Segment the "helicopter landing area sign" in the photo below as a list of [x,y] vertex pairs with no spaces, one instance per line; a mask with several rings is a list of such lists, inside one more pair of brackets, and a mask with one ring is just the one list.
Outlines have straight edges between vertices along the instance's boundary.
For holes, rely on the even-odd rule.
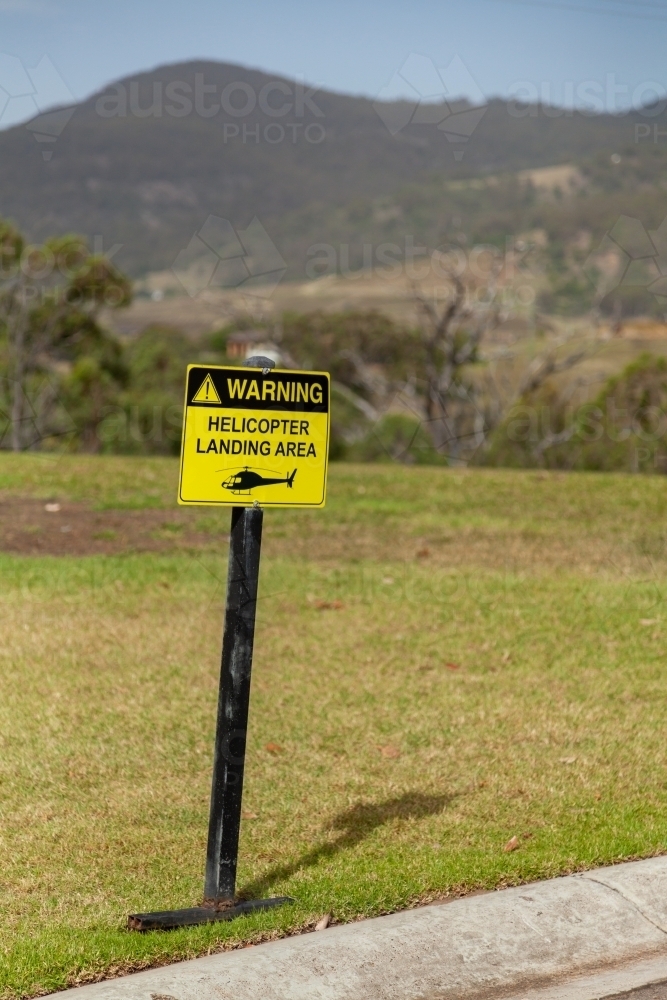
[[328,373],[272,370],[265,374],[261,369],[191,365],[187,370],[184,420],[178,501],[183,505],[268,506],[320,507],[325,503],[329,434],[330,385]]

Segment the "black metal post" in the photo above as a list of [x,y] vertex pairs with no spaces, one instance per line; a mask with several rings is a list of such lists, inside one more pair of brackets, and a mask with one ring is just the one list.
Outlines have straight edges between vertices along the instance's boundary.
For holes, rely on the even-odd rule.
[[288,897],[235,902],[235,891],[252,660],[259,572],[263,513],[259,507],[234,507],[232,511],[226,605],[221,662],[221,666],[203,906],[180,910],[129,915],[128,928],[138,930],[165,929],[229,919],[258,909],[265,909],[293,901]]
[[241,812],[244,767],[261,543],[263,512],[260,508],[236,507],[232,510],[226,608],[223,639],[219,695],[214,757],[204,895],[206,903],[216,904],[234,901]]

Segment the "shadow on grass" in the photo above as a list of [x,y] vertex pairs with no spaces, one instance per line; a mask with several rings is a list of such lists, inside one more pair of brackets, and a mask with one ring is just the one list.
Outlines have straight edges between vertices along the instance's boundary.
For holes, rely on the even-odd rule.
[[337,838],[320,843],[291,863],[274,866],[260,878],[243,886],[238,893],[239,898],[248,899],[262,898],[268,894],[273,886],[293,876],[297,871],[317,865],[320,861],[330,859],[342,851],[354,847],[361,842],[377,828],[395,819],[419,819],[439,813],[455,799],[456,795],[428,795],[416,792],[408,792],[399,797],[375,804],[359,803],[335,816],[330,828],[339,832]]

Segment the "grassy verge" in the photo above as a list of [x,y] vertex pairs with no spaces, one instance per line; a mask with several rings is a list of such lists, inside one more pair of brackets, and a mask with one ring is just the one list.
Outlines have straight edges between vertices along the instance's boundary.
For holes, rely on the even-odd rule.
[[[0,854],[0,995],[27,996],[108,974],[304,928],[328,910],[340,921],[409,906],[427,898],[508,884],[661,851],[667,847],[667,724],[665,488],[659,478],[347,467],[333,467],[330,504],[323,512],[268,512],[252,699],[239,889],[247,895],[286,893],[298,900],[292,907],[214,927],[140,935],[122,929],[127,912],[195,904],[201,897],[222,610],[225,517],[201,510],[212,543],[204,550],[73,558],[0,556]],[[176,463],[165,460],[66,458],[47,467],[40,456],[1,456],[0,488],[6,493],[84,500],[101,507],[172,504]],[[502,850],[512,836],[519,849]]]

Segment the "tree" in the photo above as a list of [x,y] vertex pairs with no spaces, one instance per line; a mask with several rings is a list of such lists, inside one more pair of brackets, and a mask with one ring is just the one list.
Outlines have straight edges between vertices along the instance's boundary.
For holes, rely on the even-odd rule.
[[[164,326],[152,325],[143,330],[128,346],[129,388],[123,397],[123,421],[116,444],[125,451],[167,454],[178,454],[180,450],[183,406],[183,387],[187,363],[195,360],[199,354],[199,347],[181,331]],[[121,414],[117,414],[116,423],[121,419]],[[105,424],[105,436],[109,429]]]
[[435,448],[439,453],[455,458],[460,458],[464,439],[474,439],[478,445],[480,435],[484,430],[484,419],[475,406],[475,388],[466,377],[467,369],[478,361],[483,338],[497,325],[502,317],[497,298],[497,281],[502,265],[494,248],[489,248],[494,252],[487,254],[491,266],[473,271],[464,257],[462,268],[459,256],[435,251],[431,256],[432,269],[439,279],[431,294],[426,293],[415,281],[411,282],[412,297],[416,308],[424,351],[422,371],[417,374],[422,386],[426,423]]
[[97,344],[91,352],[79,356],[59,384],[59,397],[69,418],[74,423],[79,444],[83,451],[96,452],[101,450],[100,427],[108,411],[117,401],[120,389],[127,385],[130,374],[124,358],[121,345],[116,340],[106,339],[103,343]]
[[[91,253],[84,239],[75,235],[53,238],[41,244],[27,245],[19,231],[11,223],[0,221],[0,336],[4,342],[4,359],[6,375],[11,449],[18,451],[32,446],[50,430],[49,421],[59,403],[59,388],[64,370],[69,372],[83,356],[95,357],[103,381],[118,375],[117,358],[109,347],[110,339],[98,320],[103,308],[117,308],[130,304],[131,284],[106,258]],[[80,370],[80,387],[85,396],[85,384],[91,385],[92,370],[88,364],[87,374]],[[90,426],[86,425],[83,436],[91,447]]]
[[416,332],[405,328],[377,310],[332,313],[318,312],[303,315],[288,313],[284,314],[277,339],[286,364],[292,367],[309,368],[329,371],[332,381],[332,439],[336,455],[342,454],[344,447],[362,439],[368,432],[369,426],[376,423],[395,395],[413,376],[421,346]]
[[[591,351],[571,346],[568,338],[554,339],[532,359],[524,344],[512,351],[503,344],[490,342],[492,333],[518,309],[512,285],[518,279],[513,257],[492,247],[475,247],[467,255],[461,250],[431,253],[431,267],[419,283],[413,281],[407,286],[418,320],[417,325],[403,325],[376,311],[283,315],[280,348],[287,366],[328,370],[332,376],[333,438],[354,456],[371,459],[380,455],[404,462],[466,462],[483,460],[493,434],[513,408],[530,400],[540,388],[579,364]],[[537,444],[542,450],[560,442],[564,429],[549,430]],[[518,277],[525,283],[524,271]]]

